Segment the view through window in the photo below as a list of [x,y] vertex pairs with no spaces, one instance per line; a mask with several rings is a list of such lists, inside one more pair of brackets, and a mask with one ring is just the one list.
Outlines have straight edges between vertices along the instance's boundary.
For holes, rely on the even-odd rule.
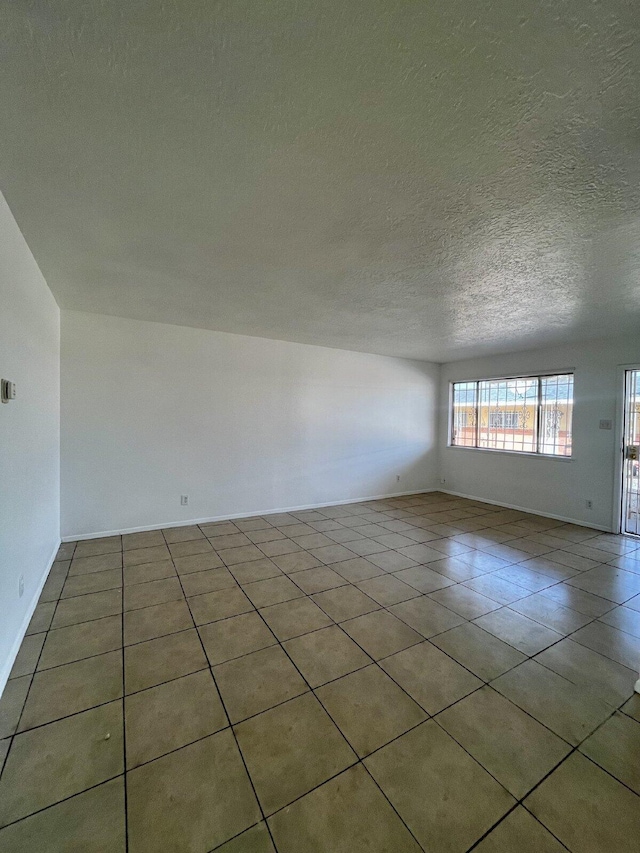
[[456,446],[567,457],[572,455],[573,373],[453,383],[450,444]]

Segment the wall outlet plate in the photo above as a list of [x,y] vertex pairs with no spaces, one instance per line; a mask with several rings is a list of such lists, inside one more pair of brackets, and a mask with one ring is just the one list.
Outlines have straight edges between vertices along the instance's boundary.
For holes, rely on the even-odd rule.
[[180,498],[180,502],[181,506],[187,506],[189,502],[189,496],[187,495],[181,495]]
[[14,382],[4,379],[0,379],[0,397],[2,403],[6,403],[16,398],[16,386]]

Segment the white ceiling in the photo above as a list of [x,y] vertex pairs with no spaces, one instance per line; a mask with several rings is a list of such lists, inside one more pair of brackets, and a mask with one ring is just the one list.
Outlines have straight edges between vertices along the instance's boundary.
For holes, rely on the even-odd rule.
[[61,307],[351,349],[440,361],[640,330],[640,17],[636,0],[153,0],[16,0],[2,3],[1,174],[4,193]]

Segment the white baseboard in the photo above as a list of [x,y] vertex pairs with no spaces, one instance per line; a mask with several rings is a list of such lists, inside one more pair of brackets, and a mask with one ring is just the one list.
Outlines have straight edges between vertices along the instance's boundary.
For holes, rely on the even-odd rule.
[[47,567],[30,603],[22,623],[10,650],[7,658],[4,662],[0,670],[0,696],[1,698],[12,668],[39,600],[42,590],[50,572],[59,548],[60,542],[57,543],[48,562]]
[[233,514],[228,514],[212,517],[175,521],[169,521],[158,524],[140,526],[136,527],[62,536],[62,542],[72,542],[117,535],[122,535],[166,528],[210,523],[235,519],[250,518],[256,516],[266,516],[278,513],[303,511],[311,509],[321,509],[322,507],[355,504],[375,500],[418,494],[423,494],[442,490],[435,487],[430,488],[383,494],[343,500],[336,500],[327,502],[277,508]]
[[531,508],[492,500],[483,497],[466,494],[441,487],[438,490],[450,495],[501,507],[515,510],[546,518],[549,518],[584,527],[609,532],[615,532],[612,527],[588,522],[547,512],[538,511]]

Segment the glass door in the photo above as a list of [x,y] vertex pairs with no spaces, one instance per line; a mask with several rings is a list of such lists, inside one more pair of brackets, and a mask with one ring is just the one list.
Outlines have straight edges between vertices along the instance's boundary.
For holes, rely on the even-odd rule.
[[622,516],[621,533],[640,536],[640,369],[625,370],[625,397],[624,420],[623,458],[622,499]]

